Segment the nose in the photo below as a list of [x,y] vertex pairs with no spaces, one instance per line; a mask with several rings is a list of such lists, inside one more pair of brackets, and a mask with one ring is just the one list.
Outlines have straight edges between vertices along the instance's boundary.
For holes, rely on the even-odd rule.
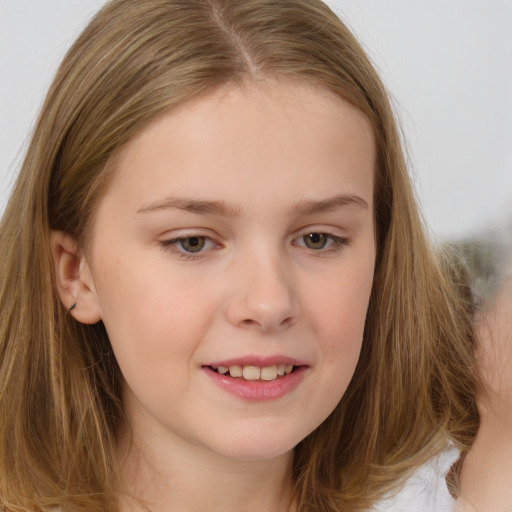
[[294,291],[296,285],[290,271],[279,258],[260,254],[259,256],[244,260],[238,265],[239,269],[233,275],[232,292],[226,308],[226,314],[229,322],[238,327],[259,330],[266,333],[278,332],[286,329],[297,322],[300,316],[300,306],[297,295]]

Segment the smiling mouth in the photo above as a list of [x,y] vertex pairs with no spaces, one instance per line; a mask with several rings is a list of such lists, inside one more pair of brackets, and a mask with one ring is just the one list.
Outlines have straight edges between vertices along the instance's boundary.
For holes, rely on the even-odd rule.
[[290,364],[278,364],[280,365],[264,366],[247,365],[243,366],[238,365],[226,366],[221,366],[215,367],[211,366],[207,367],[214,372],[223,375],[233,378],[249,381],[273,381],[284,377],[292,373],[297,367]]

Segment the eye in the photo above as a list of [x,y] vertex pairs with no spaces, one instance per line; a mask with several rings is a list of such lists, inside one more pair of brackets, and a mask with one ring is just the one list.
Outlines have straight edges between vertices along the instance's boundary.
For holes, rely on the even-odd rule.
[[179,248],[184,250],[185,252],[194,253],[200,252],[206,245],[207,239],[206,237],[196,236],[185,238],[175,240],[175,245]]
[[336,251],[350,244],[350,240],[346,238],[327,233],[319,232],[309,232],[299,237],[295,243],[299,246],[315,251],[323,252],[321,253]]
[[330,239],[328,234],[323,233],[308,233],[302,237],[305,246],[311,249],[319,250],[325,248]]
[[170,250],[185,258],[201,254],[218,246],[212,239],[206,236],[186,236],[184,237],[179,237],[166,240],[159,243],[166,249]]

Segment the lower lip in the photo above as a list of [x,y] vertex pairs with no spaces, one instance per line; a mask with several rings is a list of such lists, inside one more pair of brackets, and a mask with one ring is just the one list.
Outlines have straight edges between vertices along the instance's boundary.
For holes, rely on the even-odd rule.
[[233,378],[228,375],[223,375],[216,372],[207,367],[202,367],[206,374],[221,388],[234,396],[247,401],[258,402],[276,400],[295,390],[301,383],[305,375],[307,369],[306,365],[295,368],[293,372],[289,374],[271,381],[263,381],[259,380],[255,381],[245,380],[241,378]]

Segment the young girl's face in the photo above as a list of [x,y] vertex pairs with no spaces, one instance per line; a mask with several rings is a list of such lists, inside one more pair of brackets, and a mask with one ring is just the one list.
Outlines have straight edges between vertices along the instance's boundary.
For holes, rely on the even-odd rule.
[[124,379],[125,409],[136,438],[173,450],[190,448],[236,459],[263,459],[287,453],[330,414],[345,392],[358,361],[374,269],[375,246],[372,201],[375,152],[371,127],[363,115],[349,104],[313,87],[287,82],[274,82],[261,85],[231,86],[165,114],[141,131],[121,152],[111,181],[100,203],[94,223],[92,240],[81,274],[90,292],[81,301],[89,300],[104,323]]

